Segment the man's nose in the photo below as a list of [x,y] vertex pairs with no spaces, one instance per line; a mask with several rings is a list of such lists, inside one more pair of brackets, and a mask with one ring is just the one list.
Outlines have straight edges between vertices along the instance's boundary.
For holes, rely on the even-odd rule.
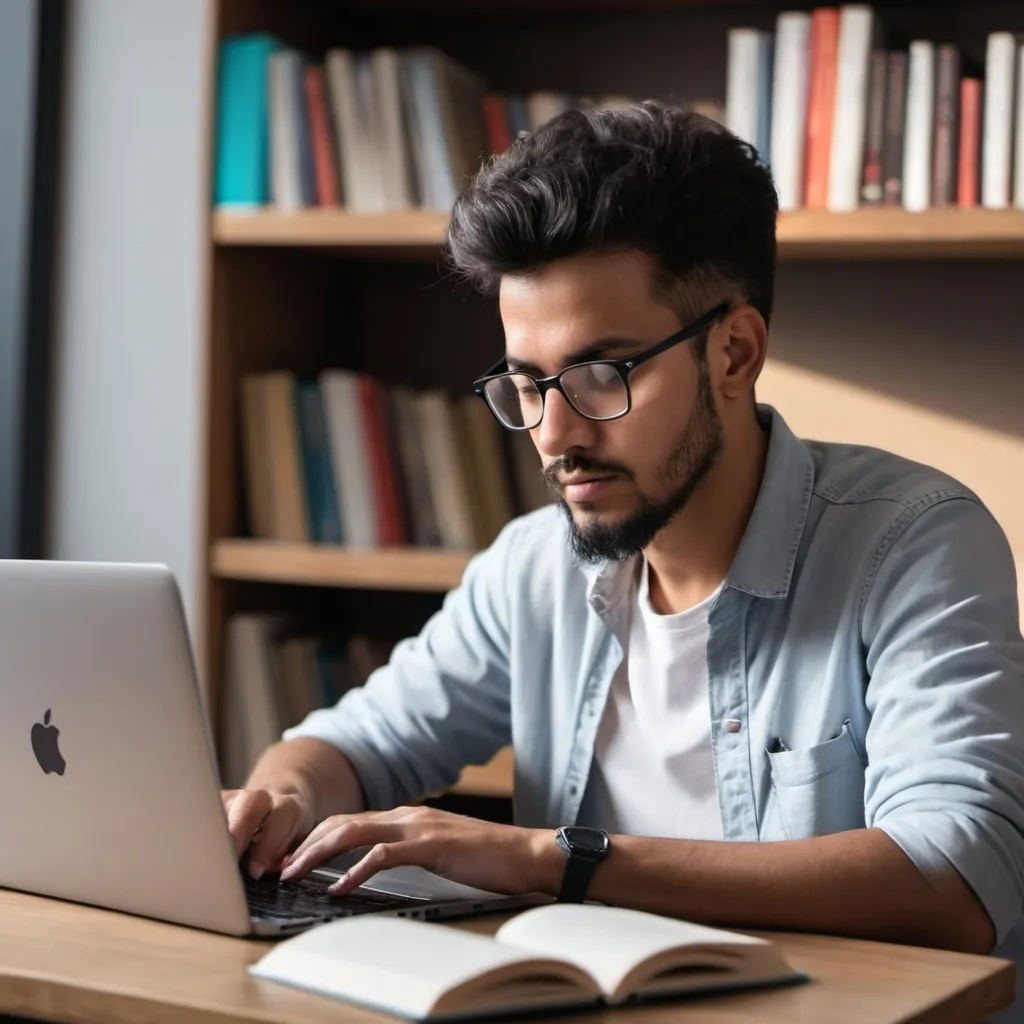
[[551,458],[557,457],[574,448],[586,449],[593,446],[596,432],[596,424],[579,414],[562,394],[553,388],[546,394],[543,417],[541,422],[534,432],[535,443],[541,455]]

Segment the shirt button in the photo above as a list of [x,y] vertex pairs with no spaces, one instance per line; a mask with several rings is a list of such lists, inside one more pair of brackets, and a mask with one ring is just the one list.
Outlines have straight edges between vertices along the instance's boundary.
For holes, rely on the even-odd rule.
[[740,732],[742,726],[740,720],[736,719],[727,719],[724,723],[724,727],[726,732],[734,734]]
[[574,784],[569,787],[569,792],[570,796],[575,796],[577,793],[577,788]]

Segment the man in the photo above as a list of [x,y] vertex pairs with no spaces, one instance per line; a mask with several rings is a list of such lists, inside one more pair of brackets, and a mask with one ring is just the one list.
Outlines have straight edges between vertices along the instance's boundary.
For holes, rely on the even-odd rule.
[[[499,299],[507,358],[478,384],[496,416],[509,429],[530,429],[558,504],[510,523],[417,637],[397,645],[389,664],[331,709],[314,713],[263,756],[244,791],[224,793],[231,829],[252,870],[296,878],[327,858],[366,846],[370,850],[335,889],[346,892],[383,867],[415,863],[472,886],[600,900],[727,926],[804,929],[984,953],[1003,941],[1021,913],[1024,878],[1024,661],[1012,558],[1003,533],[975,495],[943,474],[877,450],[799,441],[776,411],[754,403],[772,308],[777,203],[772,181],[749,146],[702,117],[648,104],[625,110],[564,114],[484,167],[457,202],[448,238],[454,268]],[[516,827],[409,805],[512,741],[516,757]]]

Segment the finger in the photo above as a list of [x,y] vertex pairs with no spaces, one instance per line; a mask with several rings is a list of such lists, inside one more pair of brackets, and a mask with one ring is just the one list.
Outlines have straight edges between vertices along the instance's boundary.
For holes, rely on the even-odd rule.
[[367,881],[383,869],[403,865],[427,866],[431,851],[432,844],[426,840],[416,839],[387,843],[378,843],[354,866],[326,890],[333,895],[344,895]]
[[312,832],[291,856],[280,877],[284,882],[301,877],[318,865],[334,856],[359,847],[383,843],[398,842],[408,837],[401,825],[377,822],[370,819],[348,821],[314,840]]
[[264,822],[249,852],[248,861],[248,872],[253,879],[259,880],[270,866],[276,866],[295,837],[301,814],[301,810],[296,802],[288,800],[276,804]]
[[240,858],[256,832],[272,809],[272,801],[269,793],[261,791],[241,791],[232,802],[228,812],[228,828],[235,841],[236,856]]

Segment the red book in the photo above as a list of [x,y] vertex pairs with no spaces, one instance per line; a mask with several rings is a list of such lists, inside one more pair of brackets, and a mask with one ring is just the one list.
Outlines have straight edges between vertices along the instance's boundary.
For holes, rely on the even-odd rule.
[[962,208],[972,208],[977,206],[979,194],[980,139],[982,112],[982,80],[975,78],[963,78],[961,82],[960,117],[960,132],[958,162],[958,182],[957,205]]
[[381,546],[406,546],[409,541],[398,484],[398,468],[389,439],[384,395],[380,383],[372,377],[360,374],[356,380],[367,445],[367,457],[371,472],[378,526],[378,535]]
[[810,73],[807,125],[807,141],[805,158],[806,206],[819,209],[827,208],[832,129],[834,116],[840,18],[838,9],[823,7],[812,11]]
[[305,69],[304,84],[309,119],[318,205],[340,205],[336,159],[329,123],[326,98],[324,71],[321,66],[310,65]]
[[505,97],[497,93],[486,93],[483,98],[483,113],[488,144],[492,153],[496,154],[505,152],[511,145],[511,134],[508,122]]

